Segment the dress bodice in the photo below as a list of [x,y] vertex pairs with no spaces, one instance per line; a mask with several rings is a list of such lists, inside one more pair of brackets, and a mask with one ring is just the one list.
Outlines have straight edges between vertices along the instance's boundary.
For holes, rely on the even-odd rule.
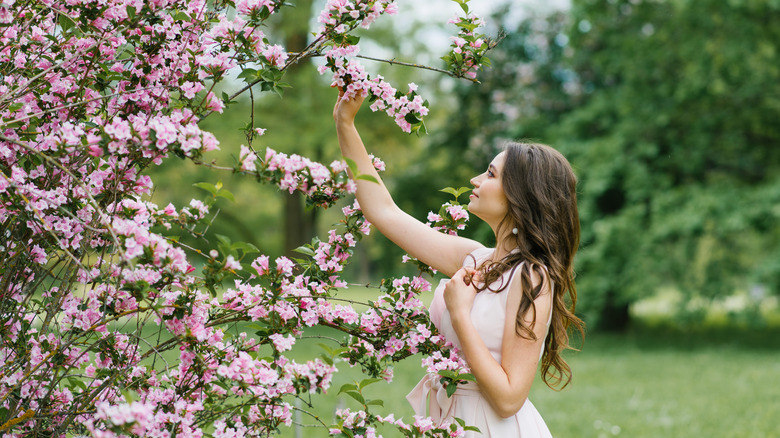
[[[510,269],[503,273],[501,277],[489,286],[491,290],[501,290],[497,293],[484,290],[476,295],[471,313],[471,318],[478,333],[490,352],[497,362],[501,362],[501,355],[504,329],[506,318],[506,307],[510,282],[514,280],[514,274],[519,269]],[[453,327],[444,301],[443,292],[449,279],[442,279],[436,287],[430,309],[431,320],[445,339],[460,349],[461,346]],[[475,268],[481,264],[493,253],[494,249],[490,248],[483,248],[472,252],[473,258],[468,256],[463,265]],[[547,321],[547,328],[549,328],[551,316],[551,311]],[[540,353],[540,359],[543,352],[543,344]]]

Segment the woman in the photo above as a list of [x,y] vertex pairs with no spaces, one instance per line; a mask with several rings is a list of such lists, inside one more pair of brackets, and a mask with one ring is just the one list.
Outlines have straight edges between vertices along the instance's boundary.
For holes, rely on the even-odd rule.
[[459,348],[476,379],[476,384],[460,385],[452,397],[447,397],[434,375],[424,378],[408,397],[418,414],[424,415],[428,403],[431,417],[440,422],[457,416],[482,432],[471,436],[512,437],[547,437],[550,433],[541,417],[527,397],[539,362],[545,382],[549,385],[569,382],[572,373],[560,354],[568,345],[568,327],[572,325],[582,332],[582,322],[573,313],[576,294],[572,264],[578,245],[580,232],[575,193],[576,179],[567,160],[551,147],[533,144],[511,144],[494,158],[486,172],[471,179],[473,188],[468,207],[469,211],[489,224],[495,234],[497,245],[492,249],[466,238],[447,235],[434,230],[399,209],[375,170],[354,124],[354,120],[363,100],[362,96],[346,101],[341,93],[333,111],[342,155],[355,161],[359,173],[372,176],[379,182],[358,180],[357,199],[366,218],[383,234],[411,255],[451,278],[442,282],[436,290],[431,309],[431,318],[445,338]]

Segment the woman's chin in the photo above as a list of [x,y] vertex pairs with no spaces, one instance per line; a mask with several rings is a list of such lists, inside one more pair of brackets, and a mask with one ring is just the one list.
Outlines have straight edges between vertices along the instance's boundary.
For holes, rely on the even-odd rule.
[[469,214],[477,217],[481,219],[478,205],[474,202],[476,200],[472,199],[472,200],[467,206],[466,204],[466,209],[469,213]]

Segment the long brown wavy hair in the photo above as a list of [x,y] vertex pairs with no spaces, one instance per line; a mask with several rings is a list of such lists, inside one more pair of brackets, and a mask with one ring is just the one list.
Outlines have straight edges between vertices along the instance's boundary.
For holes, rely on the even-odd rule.
[[[533,323],[527,326],[523,317],[530,308],[535,322],[537,316],[534,300],[541,292],[544,282],[552,281],[553,298],[551,321],[541,361],[541,371],[545,383],[552,388],[562,383],[561,389],[570,383],[572,375],[571,369],[561,355],[563,350],[572,348],[569,344],[569,328],[577,329],[584,338],[584,322],[574,314],[577,296],[574,278],[573,259],[578,248],[580,237],[580,227],[576,196],[577,178],[565,157],[553,148],[540,144],[511,142],[505,148],[505,160],[501,177],[503,189],[508,202],[508,212],[496,231],[496,235],[501,235],[501,230],[517,228],[517,234],[512,234],[516,248],[500,261],[485,261],[478,269],[484,282],[476,286],[479,291],[487,289],[492,292],[499,292],[508,286],[503,281],[503,274],[509,270],[519,270],[521,278],[522,298],[516,317],[516,333],[527,339],[536,340]],[[532,269],[544,280],[534,288],[531,278]],[[502,281],[496,290],[488,287],[499,279]]]

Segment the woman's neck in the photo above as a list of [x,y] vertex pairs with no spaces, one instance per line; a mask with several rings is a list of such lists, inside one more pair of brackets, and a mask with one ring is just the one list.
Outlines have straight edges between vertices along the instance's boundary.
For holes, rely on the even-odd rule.
[[516,249],[514,242],[510,243],[508,239],[504,239],[497,244],[492,255],[493,262],[497,262],[504,259],[507,256],[514,250]]

